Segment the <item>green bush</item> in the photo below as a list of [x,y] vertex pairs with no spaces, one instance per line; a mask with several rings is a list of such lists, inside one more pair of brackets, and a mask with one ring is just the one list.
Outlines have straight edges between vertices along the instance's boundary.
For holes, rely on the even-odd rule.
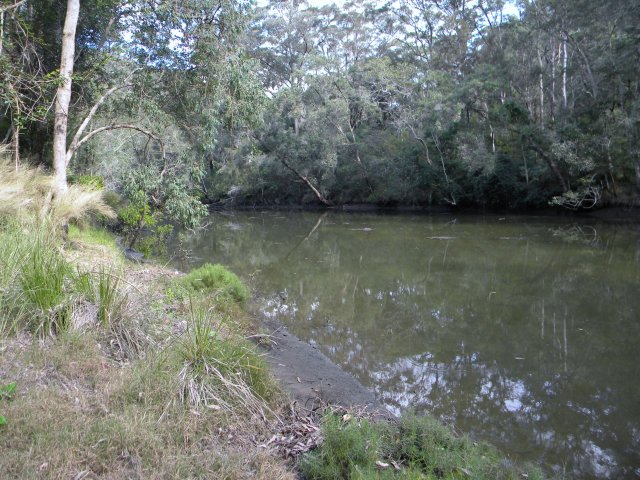
[[531,467],[520,467],[503,458],[496,449],[486,444],[474,442],[467,438],[457,436],[448,428],[431,417],[405,416],[396,422],[386,421],[373,422],[329,414],[323,425],[324,442],[319,448],[306,455],[301,462],[301,467],[306,479],[400,478],[445,479],[467,478],[482,479],[539,479],[543,477],[539,470]]
[[190,292],[217,293],[230,298],[240,304],[245,302],[251,294],[247,288],[236,275],[228,270],[223,266],[219,264],[212,265],[208,263],[192,271],[182,279],[182,283]]
[[360,422],[343,422],[341,417],[331,414],[325,418],[323,426],[324,441],[321,447],[306,456],[301,463],[302,470],[306,478],[328,480],[353,478],[371,468],[375,468],[375,463],[379,459],[379,451],[383,440],[389,438],[385,424],[375,425],[365,419]]
[[164,215],[160,210],[153,208],[143,191],[138,191],[134,193],[130,193],[129,203],[118,210],[118,217],[125,234],[129,248],[135,248],[149,258],[153,253],[160,256],[166,253],[166,241],[173,229],[173,225],[165,223],[163,223]]

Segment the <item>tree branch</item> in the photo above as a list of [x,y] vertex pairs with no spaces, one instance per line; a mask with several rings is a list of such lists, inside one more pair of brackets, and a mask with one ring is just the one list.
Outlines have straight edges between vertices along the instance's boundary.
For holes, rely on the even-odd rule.
[[553,158],[546,154],[543,149],[538,146],[530,141],[526,147],[526,148],[535,152],[541,156],[545,161],[554,173],[558,179],[563,189],[563,193],[569,190],[569,186],[563,176],[561,172],[559,167]]
[[0,12],[4,13],[5,12],[16,8],[26,2],[26,0],[21,0],[15,3],[15,4],[2,7],[0,7]]
[[288,169],[292,172],[313,192],[316,197],[323,205],[328,206],[332,206],[331,202],[326,199],[322,194],[310,181],[307,177],[303,175],[294,168],[284,159],[280,158],[281,163]]
[[73,156],[78,148],[85,140],[80,140],[83,133],[99,108],[110,95],[119,90],[133,86],[130,84],[126,84],[124,85],[114,86],[105,92],[93,106],[85,118],[76,132],[66,152],[66,165],[68,166]]
[[106,126],[100,127],[93,130],[88,133],[81,139],[76,144],[74,152],[82,145],[95,135],[104,131],[120,129],[128,129],[137,131],[156,141],[160,145],[161,149],[162,158],[165,159],[165,147],[162,139],[154,133],[139,126],[128,124],[112,124]]

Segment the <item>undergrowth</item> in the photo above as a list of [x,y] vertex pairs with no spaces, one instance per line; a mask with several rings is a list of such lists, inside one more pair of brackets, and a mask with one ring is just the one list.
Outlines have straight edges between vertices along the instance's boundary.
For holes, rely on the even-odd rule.
[[[216,265],[190,275],[192,282],[178,287],[183,298],[172,306],[155,279],[167,276],[169,272],[152,265],[124,267],[114,236],[87,221],[88,212],[110,215],[96,186],[71,185],[67,196],[50,197],[50,178],[33,169],[16,170],[0,163],[0,478],[294,478],[290,468],[277,458],[255,447],[256,439],[266,437],[270,423],[277,418],[271,408],[279,391],[258,354],[243,336],[233,316],[242,316],[240,304],[250,294],[236,276]],[[192,308],[185,308],[187,298],[192,300]],[[61,226],[69,224],[68,236]]]
[[[47,349],[34,343],[12,354],[12,363],[7,370],[10,375],[18,377],[16,398],[12,401],[0,399],[0,413],[6,417],[7,424],[0,428],[0,467],[3,479],[42,478],[234,478],[293,479],[293,474],[282,463],[254,448],[252,443],[236,437],[239,431],[257,435],[261,432],[243,418],[230,418],[227,412],[181,404],[176,395],[178,367],[172,349],[152,352],[146,357],[133,362],[125,368],[113,362],[106,361],[92,332],[60,334]],[[44,382],[45,388],[37,387]]]
[[300,463],[302,471],[308,479],[383,479],[387,478],[436,479],[539,479],[543,478],[541,472],[532,467],[518,467],[509,462],[494,448],[486,444],[474,442],[466,437],[457,436],[447,427],[430,417],[407,415],[397,421],[370,421],[366,419],[358,419],[350,415],[341,416],[330,413],[325,418],[323,426],[324,442],[319,448],[306,455]]

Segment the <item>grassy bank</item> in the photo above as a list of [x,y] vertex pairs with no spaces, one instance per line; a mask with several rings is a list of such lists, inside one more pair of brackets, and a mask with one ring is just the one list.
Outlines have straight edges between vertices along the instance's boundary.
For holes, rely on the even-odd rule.
[[[220,284],[198,291],[189,287],[176,273],[154,266],[125,264],[105,233],[71,231],[69,240],[48,238],[28,228],[5,224],[0,227],[1,268],[0,289],[0,386],[11,388],[10,394],[0,396],[0,411],[5,423],[0,429],[0,471],[3,478],[293,478],[293,468],[282,459],[256,447],[260,440],[264,441],[278,421],[280,393],[252,344],[243,338],[241,324],[246,321],[240,304],[223,293],[227,287]],[[183,295],[166,295],[179,288]]]
[[[366,412],[309,412],[292,405],[270,374],[257,347],[247,339],[257,329],[243,308],[250,291],[235,275],[219,265],[208,264],[185,275],[156,265],[128,263],[119,252],[114,237],[105,229],[71,226],[67,236],[59,226],[61,219],[68,221],[72,216],[40,215],[41,203],[34,199],[31,210],[13,192],[0,184],[0,478],[237,478],[294,479],[302,472],[309,478],[524,478],[536,478],[537,473],[513,465],[492,448],[455,435],[432,419],[408,417],[400,421],[372,420]],[[83,208],[65,209],[80,218]],[[25,189],[31,196],[37,199],[37,190]],[[41,185],[35,176],[32,185]]]

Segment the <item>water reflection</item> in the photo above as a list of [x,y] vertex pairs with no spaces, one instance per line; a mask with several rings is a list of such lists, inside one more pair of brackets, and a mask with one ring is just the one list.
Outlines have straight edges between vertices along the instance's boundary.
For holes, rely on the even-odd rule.
[[546,463],[559,474],[579,478],[640,478],[640,390],[636,381],[640,372],[636,358],[640,336],[640,235],[637,228],[561,222],[533,218],[392,216],[262,212],[213,219],[212,230],[189,241],[199,261],[223,262],[253,281],[256,289],[264,294],[263,313],[280,318],[296,335],[318,344],[325,353],[375,390],[382,402],[395,412],[408,408],[429,411],[477,437],[489,439],[517,457]]

